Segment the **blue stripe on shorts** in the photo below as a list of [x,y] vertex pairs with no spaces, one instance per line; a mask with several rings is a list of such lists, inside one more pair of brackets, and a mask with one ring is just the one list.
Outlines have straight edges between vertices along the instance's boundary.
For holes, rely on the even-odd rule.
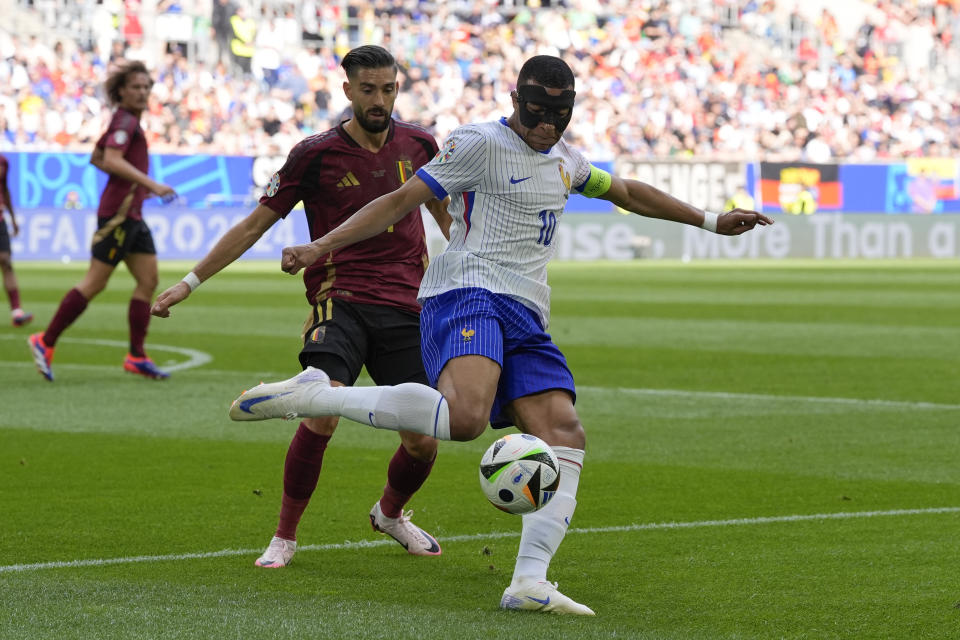
[[501,374],[489,421],[494,428],[512,426],[513,422],[503,409],[514,399],[553,389],[567,390],[576,400],[574,380],[564,356],[543,329],[535,313],[515,299],[480,288],[464,288],[451,291],[423,300],[420,320],[422,353],[427,375],[431,385],[435,387],[441,371],[449,360],[464,355],[481,355],[492,359],[501,366]]

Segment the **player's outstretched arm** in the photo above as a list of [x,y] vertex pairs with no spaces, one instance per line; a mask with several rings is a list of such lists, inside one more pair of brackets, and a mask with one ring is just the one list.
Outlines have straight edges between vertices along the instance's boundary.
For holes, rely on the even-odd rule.
[[682,201],[669,194],[641,181],[620,178],[614,175],[611,179],[611,185],[608,191],[599,197],[610,201],[624,209],[648,217],[668,220],[705,228],[724,235],[739,235],[759,225],[768,225],[774,223],[771,218],[755,211],[736,209],[718,215],[709,213]]
[[91,158],[91,164],[110,174],[140,185],[161,198],[166,202],[173,200],[177,195],[174,189],[168,185],[156,181],[132,165],[129,161],[125,159],[121,150],[117,148],[108,147],[101,153],[95,151]]
[[198,285],[208,279],[233,262],[255,243],[274,223],[280,219],[280,215],[265,205],[261,204],[245,218],[229,229],[206,255],[185,278],[161,293],[151,307],[151,314],[160,317],[169,317],[171,307],[185,300]]
[[287,273],[294,274],[311,265],[327,253],[357,243],[380,233],[403,218],[407,213],[435,197],[432,191],[419,177],[414,176],[395,191],[381,196],[367,204],[336,228],[311,243],[284,248],[281,260],[281,269]]

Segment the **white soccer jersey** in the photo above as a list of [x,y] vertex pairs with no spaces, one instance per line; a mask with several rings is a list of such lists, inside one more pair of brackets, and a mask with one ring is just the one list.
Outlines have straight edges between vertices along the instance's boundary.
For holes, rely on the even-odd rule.
[[438,200],[451,195],[449,210],[452,220],[449,245],[427,268],[418,294],[421,300],[458,288],[477,287],[515,298],[537,313],[545,328],[549,322],[550,289],[547,283],[547,265],[554,253],[557,227],[572,188],[583,185],[590,176],[590,165],[580,153],[561,140],[547,152],[535,151],[503,120],[462,126],[454,130],[433,160],[418,170],[417,175],[429,185]]

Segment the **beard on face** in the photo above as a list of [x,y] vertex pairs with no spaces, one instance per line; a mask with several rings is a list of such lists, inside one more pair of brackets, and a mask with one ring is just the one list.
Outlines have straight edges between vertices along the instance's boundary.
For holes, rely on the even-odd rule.
[[358,122],[363,129],[370,133],[379,133],[384,131],[389,127],[390,121],[390,113],[384,110],[377,110],[380,112],[376,115],[383,117],[383,121],[372,121],[367,117],[368,111],[358,111],[354,114]]

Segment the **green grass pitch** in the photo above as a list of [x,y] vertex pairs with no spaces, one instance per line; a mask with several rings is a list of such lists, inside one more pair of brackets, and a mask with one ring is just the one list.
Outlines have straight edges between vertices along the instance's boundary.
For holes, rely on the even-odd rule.
[[[960,638],[960,592],[956,562],[960,551],[960,263],[930,261],[637,263],[555,265],[550,269],[554,303],[551,331],[575,373],[588,443],[576,517],[549,573],[565,593],[597,610],[592,619],[503,612],[496,607],[512,571],[521,521],[487,505],[478,487],[476,464],[497,431],[470,443],[443,443],[432,477],[411,503],[416,522],[437,536],[445,552],[438,558],[416,558],[370,530],[366,514],[380,493],[397,436],[344,422],[327,452],[320,484],[299,528],[301,549],[291,567],[277,571],[254,569],[253,561],[271,537],[279,507],[283,460],[295,422],[232,423],[225,412],[236,394],[261,380],[281,379],[297,372],[298,332],[308,311],[299,278],[283,275],[274,263],[241,263],[205,283],[170,319],[153,319],[147,345],[155,361],[175,371],[164,383],[124,374],[127,299],[133,283],[123,268],[57,346],[53,385],[37,376],[26,348],[27,329],[0,329],[0,639],[276,638],[646,638],[655,639],[880,638]],[[85,265],[17,264],[23,300],[43,329],[64,293],[80,279]],[[175,282],[192,265],[162,262],[161,289]]]

